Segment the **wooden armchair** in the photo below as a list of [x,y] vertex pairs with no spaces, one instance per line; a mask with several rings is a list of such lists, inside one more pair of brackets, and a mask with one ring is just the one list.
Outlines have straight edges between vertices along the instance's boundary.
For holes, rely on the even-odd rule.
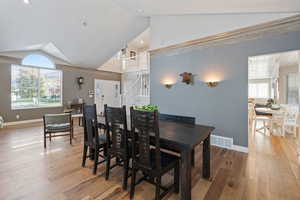
[[[46,148],[46,140],[48,137],[51,142],[52,137],[67,136],[71,137],[70,138],[70,144],[72,144],[73,132],[73,123],[72,118],[70,113],[66,113],[62,114],[46,114],[43,116],[44,128],[44,148]],[[68,132],[67,134],[62,134],[60,133],[65,133]]]

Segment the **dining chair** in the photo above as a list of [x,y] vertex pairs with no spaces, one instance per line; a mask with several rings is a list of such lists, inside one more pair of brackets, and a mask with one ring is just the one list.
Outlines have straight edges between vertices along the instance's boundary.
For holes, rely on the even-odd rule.
[[[106,133],[107,141],[111,141],[111,143],[107,143],[107,151],[106,174],[106,180],[110,179],[109,178],[110,169],[114,168],[116,166],[123,166],[123,189],[126,190],[127,188],[127,183],[129,167],[129,163],[131,156],[131,149],[129,145],[128,136],[127,124],[126,113],[126,106],[118,107],[110,107],[105,104],[104,107],[104,112],[106,128]],[[111,167],[111,159],[116,157],[116,164]]]
[[[51,142],[52,138],[52,137],[69,136],[70,140],[70,144],[72,144],[73,132],[73,121],[70,113],[66,113],[62,114],[46,114],[43,116],[44,132],[44,148],[46,148],[46,140],[48,137]],[[67,134],[65,133],[68,132]]]
[[[168,121],[178,123],[182,123],[186,124],[195,125],[195,117],[180,116],[176,115],[167,114],[159,113],[159,120],[166,121]],[[194,168],[195,164],[195,148],[194,148],[191,153],[192,161],[192,165]],[[173,152],[175,151],[172,149],[165,149]],[[177,153],[176,151],[178,157],[179,156],[180,156],[178,151]]]
[[[100,164],[106,161],[107,151],[107,144],[106,146],[107,141],[106,138],[105,133],[99,133],[99,126],[98,128],[96,105],[88,105],[84,104],[83,108],[84,132],[84,145],[83,154],[82,167],[85,167],[87,157],[88,157],[94,160],[93,173],[94,174],[96,174],[98,164]],[[102,160],[98,162],[99,157],[103,158],[102,159]],[[88,155],[87,156],[89,150],[90,154]]]
[[[254,111],[252,111],[254,123],[253,131],[254,135],[256,132],[261,132],[259,131],[263,129],[264,131],[263,133],[266,135],[268,129],[271,135],[272,125],[272,115],[263,113],[261,112],[256,111],[255,107],[253,107]],[[258,122],[262,122],[263,124],[263,126],[257,129],[257,124]]]
[[282,133],[284,137],[287,131],[288,132],[289,132],[289,128],[291,128],[293,133],[294,137],[297,137],[297,130],[298,124],[297,122],[299,113],[298,108],[296,108],[292,106],[288,106],[284,115],[284,118],[282,128]]
[[81,115],[83,112],[84,103],[81,104],[79,103],[75,104],[71,104],[70,106],[73,111],[72,110],[72,114],[74,117],[75,115],[77,119],[78,117],[78,125],[81,126],[83,125],[83,117],[81,117]]
[[[283,127],[285,112],[285,110],[281,109],[280,108],[281,112],[274,112],[272,115],[272,122],[271,120],[272,126],[272,135],[281,136],[283,136],[283,131],[282,133]],[[274,131],[275,129],[276,133]]]
[[[133,199],[135,191],[135,186],[143,180],[147,181],[155,185],[156,187],[155,199],[158,200],[162,199],[167,193],[173,190],[177,193],[179,192],[179,157],[160,151],[160,138],[158,120],[158,111],[150,112],[148,111],[134,110],[132,106],[130,109],[131,119],[132,150],[132,173],[130,194],[130,198]],[[168,172],[174,168],[174,182],[171,186],[167,187],[162,186],[161,182],[162,176]],[[136,174],[138,170],[142,171],[144,176],[136,182]],[[136,154],[135,152],[136,147],[140,153]],[[150,146],[151,138],[153,138],[152,142],[153,146]]]

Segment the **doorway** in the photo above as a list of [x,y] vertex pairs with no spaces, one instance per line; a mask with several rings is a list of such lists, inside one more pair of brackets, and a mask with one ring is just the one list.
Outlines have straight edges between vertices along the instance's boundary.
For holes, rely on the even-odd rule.
[[300,84],[300,51],[290,51],[279,53],[253,56],[248,58],[248,141],[249,151],[254,151],[276,149],[281,148],[285,150],[289,148],[292,151],[288,154],[294,155],[292,160],[296,162],[296,160],[300,161],[299,152],[300,137],[299,134],[299,119]]
[[102,115],[104,114],[104,105],[106,104],[113,107],[120,107],[121,105],[120,85],[120,81],[104,80],[95,79],[95,103],[97,107],[97,114]]

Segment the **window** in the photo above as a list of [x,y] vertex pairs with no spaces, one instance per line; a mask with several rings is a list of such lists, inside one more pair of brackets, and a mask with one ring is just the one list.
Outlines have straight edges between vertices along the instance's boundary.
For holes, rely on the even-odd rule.
[[248,61],[248,82],[249,80],[248,89],[248,97],[253,98],[261,98],[266,99],[271,97],[271,93],[274,92],[271,86],[271,82],[272,78],[276,72],[275,67],[275,61],[273,57],[268,55],[266,55],[262,56],[250,57]]
[[288,73],[287,78],[287,92],[286,96],[287,100],[287,104],[298,104],[298,74],[296,73]]
[[55,67],[54,63],[45,56],[37,54],[31,54],[27,56],[22,60],[22,65],[31,66],[35,66],[45,68],[50,68],[54,69]]
[[251,98],[270,98],[270,84],[268,80],[266,81],[249,81],[248,90],[248,96]]
[[[62,106],[62,71],[60,70],[50,69],[38,67],[25,66],[17,65],[12,65],[11,72],[11,105],[12,109],[36,108],[43,107],[51,107]],[[22,64],[33,64],[31,63],[27,63],[26,58],[23,60]],[[41,62],[39,61],[34,61],[34,64]]]

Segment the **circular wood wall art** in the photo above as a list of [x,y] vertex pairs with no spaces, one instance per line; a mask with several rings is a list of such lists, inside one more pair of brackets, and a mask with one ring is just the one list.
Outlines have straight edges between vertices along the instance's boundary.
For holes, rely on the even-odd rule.
[[185,72],[179,75],[182,77],[182,82],[188,84],[194,83],[193,82],[193,77],[192,73]]

